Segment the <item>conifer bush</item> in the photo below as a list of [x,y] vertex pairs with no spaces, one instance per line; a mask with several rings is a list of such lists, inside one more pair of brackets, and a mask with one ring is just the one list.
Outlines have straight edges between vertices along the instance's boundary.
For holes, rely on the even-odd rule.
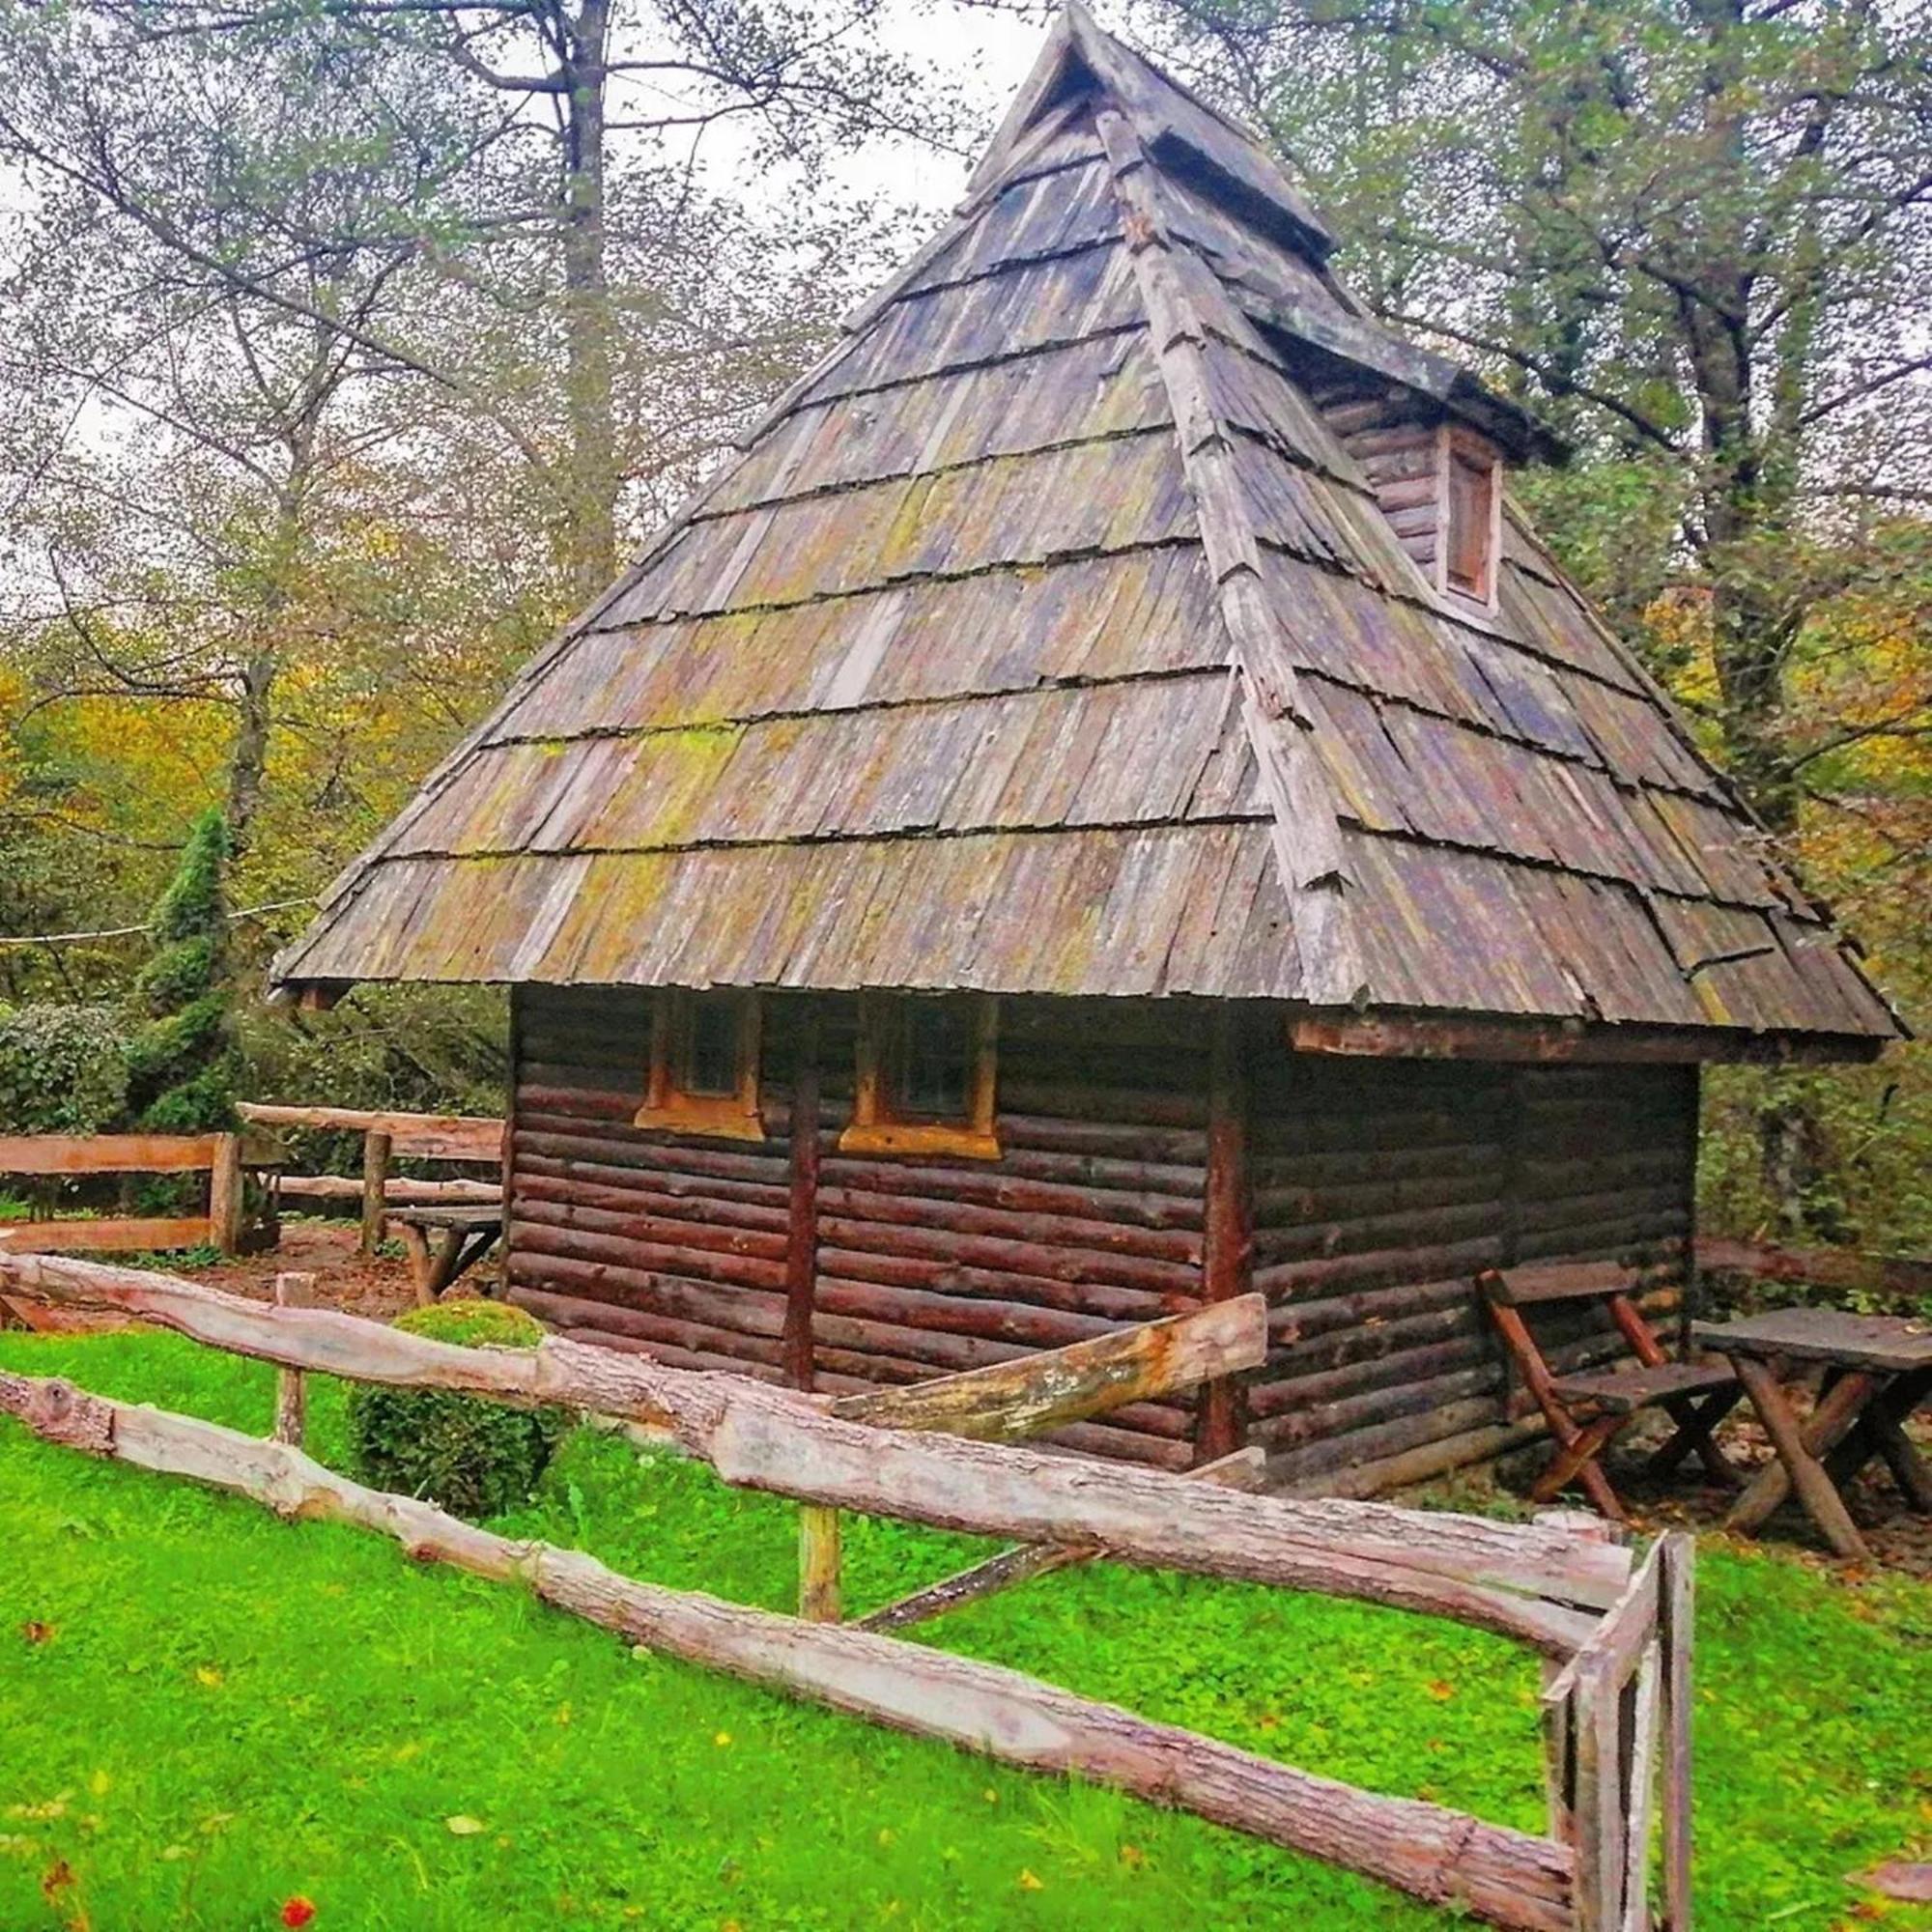
[[231,849],[226,823],[219,810],[210,810],[195,822],[176,875],[155,909],[156,952],[135,980],[134,997],[143,1018],[128,1043],[128,1100],[141,1126],[152,1131],[180,1133],[229,1129],[233,1124],[238,1056],[226,972],[227,917],[222,883]]
[[[350,1390],[348,1408],[352,1455],[357,1477],[374,1487],[429,1499],[453,1514],[473,1520],[499,1514],[527,1499],[568,1424],[567,1412],[554,1406],[524,1411],[462,1392],[357,1384]],[[458,1299],[409,1311],[392,1324],[407,1332],[469,1348],[535,1348],[545,1333],[540,1322],[520,1309],[485,1300]]]

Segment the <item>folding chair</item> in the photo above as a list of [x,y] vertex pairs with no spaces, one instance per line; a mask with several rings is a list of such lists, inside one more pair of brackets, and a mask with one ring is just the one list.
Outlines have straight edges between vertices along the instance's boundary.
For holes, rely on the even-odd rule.
[[[1566,1264],[1486,1270],[1475,1278],[1479,1291],[1519,1374],[1546,1418],[1556,1445],[1551,1461],[1531,1489],[1531,1499],[1547,1502],[1571,1482],[1578,1482],[1601,1514],[1621,1521],[1626,1513],[1600,1462],[1613,1440],[1643,1409],[1661,1406],[1679,1426],[1646,1464],[1653,1474],[1666,1475],[1694,1451],[1715,1479],[1730,1487],[1742,1479],[1712,1439],[1714,1428],[1741,1398],[1742,1388],[1731,1368],[1671,1362],[1634,1298],[1636,1284],[1630,1269],[1614,1264]],[[1553,1376],[1524,1318],[1524,1309],[1550,1302],[1604,1302],[1637,1360],[1635,1367]]]

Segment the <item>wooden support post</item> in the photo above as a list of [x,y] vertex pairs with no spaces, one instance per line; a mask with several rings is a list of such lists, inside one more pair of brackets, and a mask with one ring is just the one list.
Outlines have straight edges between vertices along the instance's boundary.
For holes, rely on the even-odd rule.
[[393,1142],[389,1133],[373,1129],[365,1132],[359,1253],[373,1255],[383,1240],[386,1184]]
[[1577,1932],[1622,1932],[1623,1884],[1627,1865],[1623,1769],[1623,1687],[1599,1659],[1576,1676],[1570,1699],[1576,1759],[1575,1846],[1576,1856],[1576,1921]]
[[[1214,1013],[1209,1068],[1209,1112],[1204,1214],[1203,1296],[1208,1305],[1232,1300],[1249,1292],[1252,1285],[1252,1224],[1247,1150],[1247,1091],[1239,1009],[1223,1003]],[[1197,1461],[1204,1463],[1225,1459],[1238,1447],[1245,1433],[1239,1386],[1231,1376],[1220,1376],[1203,1385],[1197,1418]]]
[[1622,1932],[1653,1932],[1649,1904],[1649,1853],[1657,1768],[1661,1665],[1658,1642],[1653,1639],[1643,1652],[1633,1696],[1628,1700],[1626,1855]]
[[240,1254],[242,1229],[243,1193],[242,1162],[242,1138],[239,1134],[227,1133],[214,1135],[210,1172],[209,1202],[210,1242],[226,1256]]
[[[298,1449],[305,1445],[305,1373],[300,1369],[283,1367],[276,1371],[276,1401],[273,1439]],[[316,1277],[312,1272],[278,1272],[274,1282],[274,1300],[277,1307],[300,1308],[313,1306]]]
[[800,1617],[808,1622],[839,1623],[842,1613],[840,1512],[835,1508],[807,1504],[800,1508]]
[[786,1379],[797,1388],[810,1389],[814,1372],[812,1319],[815,1291],[817,1240],[816,1202],[820,1164],[819,1117],[818,1020],[815,1003],[809,1003],[801,1016],[792,1086],[785,1277],[786,1299],[782,1332],[782,1359]]
[[1672,1533],[1664,1536],[1659,1610],[1662,1663],[1662,1753],[1664,1925],[1668,1932],[1692,1932],[1691,1855],[1692,1665],[1695,1542],[1690,1534]]

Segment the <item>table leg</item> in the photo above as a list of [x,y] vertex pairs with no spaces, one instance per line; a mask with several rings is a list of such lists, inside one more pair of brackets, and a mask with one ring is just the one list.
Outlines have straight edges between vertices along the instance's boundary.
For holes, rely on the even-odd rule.
[[1879,1378],[1856,1370],[1845,1375],[1819,1405],[1807,1426],[1801,1427],[1775,1374],[1764,1363],[1739,1355],[1734,1365],[1776,1450],[1778,1461],[1761,1472],[1731,1510],[1726,1526],[1739,1531],[1754,1528],[1772,1514],[1794,1486],[1807,1513],[1838,1555],[1869,1561],[1869,1551],[1818,1458],[1844,1436],[1880,1385]]
[[1882,1456],[1909,1505],[1922,1513],[1932,1514],[1932,1471],[1907,1435],[1904,1425],[1932,1390],[1932,1370],[1897,1377],[1867,1407],[1857,1431],[1840,1451],[1854,1450],[1856,1459],[1844,1474],[1834,1476],[1841,1486],[1874,1455]]
[[408,1222],[397,1222],[393,1224],[403,1242],[409,1259],[412,1285],[418,1305],[426,1305],[436,1298],[432,1285],[434,1263],[426,1236],[420,1229]]

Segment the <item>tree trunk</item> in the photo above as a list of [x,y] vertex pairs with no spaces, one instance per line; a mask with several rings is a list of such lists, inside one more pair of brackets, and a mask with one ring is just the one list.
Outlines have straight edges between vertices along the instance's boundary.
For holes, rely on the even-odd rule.
[[581,606],[605,589],[615,571],[615,503],[618,485],[614,418],[614,347],[606,256],[605,203],[605,129],[609,23],[608,0],[584,0],[575,20],[562,22],[567,37],[562,246],[565,287],[565,400],[570,444],[563,492],[566,510],[565,545],[572,597]]

